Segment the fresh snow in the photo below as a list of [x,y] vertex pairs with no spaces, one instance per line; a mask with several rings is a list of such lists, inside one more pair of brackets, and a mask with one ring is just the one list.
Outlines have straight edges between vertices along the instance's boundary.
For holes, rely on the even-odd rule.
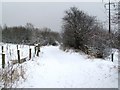
[[[114,62],[112,62],[109,60],[97,59],[89,56],[81,52],[82,53],[76,53],[72,51],[66,52],[63,51],[59,49],[59,46],[42,46],[41,49],[40,55],[38,58],[37,56],[33,57],[32,58],[32,59],[25,62],[21,64],[24,68],[25,70],[25,77],[24,81],[22,78],[16,83],[18,84],[13,85],[13,87],[20,88],[118,88],[118,63],[117,65],[118,59],[118,52],[119,51],[115,50],[115,55]],[[16,50],[16,45],[6,44],[5,47],[9,46],[9,50],[10,48],[13,55],[10,56],[9,53],[10,51],[6,51],[4,52],[7,53],[6,59],[7,57],[7,61],[9,61],[9,59],[17,59]],[[22,45],[18,47],[21,51],[22,58],[23,57],[28,57],[29,53],[28,54],[29,48],[29,47],[24,45],[23,47]],[[32,48],[32,55],[34,56],[34,47],[30,47]],[[1,63],[1,55],[0,57],[0,65]],[[0,67],[1,69],[1,64]]]

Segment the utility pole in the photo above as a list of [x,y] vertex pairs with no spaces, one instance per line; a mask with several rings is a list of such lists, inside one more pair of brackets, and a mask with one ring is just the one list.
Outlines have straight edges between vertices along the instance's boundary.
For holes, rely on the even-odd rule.
[[115,2],[110,2],[110,0],[109,1],[109,2],[104,4],[104,6],[106,10],[107,11],[108,11],[109,24],[108,22],[109,26],[108,30],[109,28],[109,33],[111,33],[111,15],[112,17],[114,16],[110,14],[112,13],[110,12],[114,13],[113,12],[115,9],[114,10],[115,6]]
[[109,1],[109,35],[111,31],[111,17],[110,6],[110,0]]
[[[109,1],[109,32],[110,44],[110,49],[112,47],[111,44],[111,37],[112,39],[111,32],[111,11],[110,4],[111,6],[110,0]],[[112,51],[111,58],[112,63],[113,61],[113,53]]]

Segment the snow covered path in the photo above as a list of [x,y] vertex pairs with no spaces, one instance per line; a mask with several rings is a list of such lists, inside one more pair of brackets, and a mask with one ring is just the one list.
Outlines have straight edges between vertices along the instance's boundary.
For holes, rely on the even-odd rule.
[[51,46],[44,46],[46,47],[42,47],[41,50],[40,57],[37,57],[33,58],[33,60],[28,61],[22,64],[26,69],[26,73],[25,74],[26,80],[24,81],[21,80],[16,87],[23,88],[118,88],[118,73],[116,64],[110,61],[107,61],[99,59],[89,59],[86,54],[85,56],[83,53],[75,53],[67,52],[67,53],[59,49],[59,47]]

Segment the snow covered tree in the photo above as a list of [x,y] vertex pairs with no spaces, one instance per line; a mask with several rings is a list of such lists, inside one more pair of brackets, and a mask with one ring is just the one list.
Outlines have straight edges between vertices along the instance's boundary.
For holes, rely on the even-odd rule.
[[114,36],[115,37],[115,41],[114,39],[115,43],[113,43],[117,46],[115,47],[120,49],[119,47],[120,45],[120,1],[114,3],[114,9],[115,7],[114,11],[114,15],[112,19],[112,23],[114,24],[115,28],[114,27],[115,31],[117,31]]
[[29,44],[30,44],[34,43],[35,37],[34,38],[35,34],[34,29],[35,31],[35,29],[33,24],[31,23],[26,23],[25,27],[28,31],[29,34],[30,32],[29,39]]
[[73,47],[75,49],[85,50],[84,49],[86,43],[86,39],[85,41],[86,38],[85,35],[92,30],[93,27],[95,22],[95,17],[90,16],[83,12],[84,11],[77,10],[79,9],[75,7],[71,7],[70,9],[65,12],[65,15],[63,19],[63,45],[66,47]]
[[117,7],[118,11],[117,14],[117,18],[118,30],[118,45],[119,49],[120,49],[119,45],[120,47],[120,0],[118,3],[118,9]]
[[65,15],[63,19],[63,28],[62,26],[63,30],[62,35],[63,47],[64,49],[69,48],[80,50],[81,50],[86,53],[91,55],[91,54],[96,57],[101,58],[102,58],[107,55],[108,55],[108,51],[106,51],[108,46],[110,43],[109,44],[109,39],[108,34],[103,27],[103,25],[98,22],[94,16],[90,16],[82,11],[78,10],[79,9],[75,7],[71,7],[70,9],[65,12]]
[[120,22],[120,1],[115,3],[114,4],[114,13],[115,11],[113,18],[112,19],[112,23],[114,23],[119,24]]

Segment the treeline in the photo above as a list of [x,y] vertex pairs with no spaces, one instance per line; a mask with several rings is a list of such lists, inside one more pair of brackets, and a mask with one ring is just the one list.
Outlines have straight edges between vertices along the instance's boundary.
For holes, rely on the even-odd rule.
[[57,45],[60,41],[60,36],[58,32],[51,31],[51,29],[47,28],[41,28],[43,29],[35,28],[34,27],[31,23],[28,23],[24,26],[18,26],[12,27],[4,26],[4,28],[2,30],[2,42],[7,43],[20,44],[24,44],[31,45],[39,43],[42,45]]

